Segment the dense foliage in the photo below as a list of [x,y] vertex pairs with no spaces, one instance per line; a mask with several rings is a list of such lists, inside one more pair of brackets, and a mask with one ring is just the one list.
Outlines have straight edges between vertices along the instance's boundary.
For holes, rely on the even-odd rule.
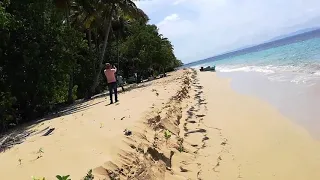
[[89,97],[104,90],[106,83],[102,75],[103,63],[110,62],[117,65],[123,76],[127,78],[136,72],[146,78],[151,72],[154,74],[172,70],[176,67],[181,65],[181,61],[177,60],[173,52],[173,48],[169,40],[160,35],[156,26],[147,24],[148,18],[131,0],[53,0],[1,0],[0,5],[0,122],[0,132],[20,123],[39,117],[53,110],[61,104],[72,103],[75,99]]

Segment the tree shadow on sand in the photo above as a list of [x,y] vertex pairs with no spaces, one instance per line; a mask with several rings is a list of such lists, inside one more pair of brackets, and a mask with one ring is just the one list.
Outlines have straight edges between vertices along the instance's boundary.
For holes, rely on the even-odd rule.
[[4,152],[9,149],[18,144],[19,144],[23,143],[26,138],[30,135],[36,131],[32,130],[31,130],[25,127],[23,128],[21,128],[18,130],[11,131],[11,132],[5,135],[1,136],[0,137],[0,153]]
[[[49,114],[42,118],[27,122],[23,124],[20,124],[16,127],[0,135],[0,153],[4,152],[9,149],[15,146],[15,145],[23,143],[28,136],[35,135],[43,134],[42,137],[48,136],[54,133],[55,128],[50,126],[46,127],[39,131],[33,130],[34,127],[40,123],[54,119],[58,117],[62,117],[68,115],[81,112],[89,109],[93,107],[106,101],[105,98],[93,103],[93,100],[98,99],[104,97],[108,97],[109,93],[105,92],[95,96],[90,99],[81,99],[72,104],[67,106],[65,105],[60,106],[56,111]],[[130,85],[125,87],[125,93],[133,90],[142,88],[150,86],[152,84],[150,81],[143,83]],[[121,89],[118,93],[123,93]]]

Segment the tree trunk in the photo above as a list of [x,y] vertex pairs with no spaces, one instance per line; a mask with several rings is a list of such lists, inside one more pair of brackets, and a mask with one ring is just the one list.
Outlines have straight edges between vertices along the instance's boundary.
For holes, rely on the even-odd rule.
[[94,92],[99,83],[99,81],[101,70],[103,66],[103,62],[106,50],[107,45],[108,43],[108,39],[111,27],[112,23],[111,25],[112,19],[112,15],[114,10],[114,6],[112,5],[110,10],[109,15],[107,18],[106,24],[107,26],[105,31],[105,35],[103,47],[102,49],[100,58],[98,62],[98,69],[95,73],[93,83],[90,89],[90,95],[93,95]]
[[[94,34],[95,40],[94,38],[95,48],[96,51],[95,52],[96,54],[100,54],[99,47],[100,41],[99,43],[97,31],[95,28]],[[96,71],[96,61],[99,59],[94,58],[93,67],[93,75],[95,75]]]
[[68,94],[68,103],[73,103],[73,86],[74,82],[73,67],[69,75],[69,79]]
[[92,42],[91,29],[89,29],[91,28],[87,29],[88,37],[88,44],[90,52],[92,53]]
[[[69,73],[69,77],[68,92],[68,103],[73,103],[74,99],[73,101],[73,89],[74,83],[73,79],[74,73],[74,64],[73,64],[71,69]],[[66,16],[67,26],[70,27],[70,18],[69,20],[70,12],[70,6],[69,1],[65,2],[67,3]]]
[[117,32],[117,41],[116,39],[117,43],[117,64],[118,62],[117,66],[119,67],[117,67],[120,71],[120,67],[119,56],[119,32]]
[[[93,54],[92,45],[92,33],[90,28],[87,29],[88,38],[88,42],[89,50],[90,54]],[[92,65],[93,69],[97,68],[95,66],[95,61],[91,63],[93,64]]]

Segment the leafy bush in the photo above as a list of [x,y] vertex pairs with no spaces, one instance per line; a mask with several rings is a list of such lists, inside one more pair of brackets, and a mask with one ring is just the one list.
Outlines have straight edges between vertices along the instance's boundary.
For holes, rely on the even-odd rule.
[[90,169],[87,174],[84,178],[84,180],[93,180],[94,178],[94,177],[92,173],[92,169]]
[[59,180],[72,180],[68,178],[71,176],[69,175],[63,176],[59,175],[58,175],[55,177]]
[[171,132],[169,130],[165,130],[164,132],[164,136],[167,142],[171,137]]

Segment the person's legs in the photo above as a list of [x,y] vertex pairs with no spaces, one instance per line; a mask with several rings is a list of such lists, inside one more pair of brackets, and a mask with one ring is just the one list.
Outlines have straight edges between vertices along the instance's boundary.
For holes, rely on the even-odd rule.
[[117,84],[118,83],[114,82],[113,86],[115,97],[115,102],[119,101],[118,100],[117,86]]
[[110,98],[110,103],[113,103],[112,97],[113,91],[113,87],[112,83],[108,83],[109,94]]

